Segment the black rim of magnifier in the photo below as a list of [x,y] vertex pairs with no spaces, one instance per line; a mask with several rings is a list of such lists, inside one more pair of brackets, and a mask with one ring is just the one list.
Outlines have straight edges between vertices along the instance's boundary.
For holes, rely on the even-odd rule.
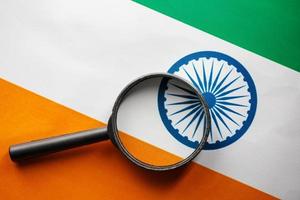
[[[184,166],[196,157],[200,152],[203,148],[206,142],[210,132],[211,128],[211,120],[208,106],[205,101],[201,93],[193,86],[184,79],[178,76],[166,73],[156,73],[152,74],[148,74],[141,77],[133,81],[126,86],[121,92],[117,98],[113,107],[112,114],[109,123],[110,135],[112,141],[127,158],[131,161],[137,165],[141,167],[149,170],[160,171],[164,171],[174,169],[179,167]],[[117,114],[121,104],[130,90],[137,85],[144,81],[153,78],[165,78],[177,80],[183,83],[190,88],[192,88],[203,106],[206,119],[205,130],[202,138],[198,146],[191,155],[179,162],[174,164],[163,166],[158,166],[149,164],[139,160],[132,155],[124,146],[121,141],[119,137],[117,125]]]

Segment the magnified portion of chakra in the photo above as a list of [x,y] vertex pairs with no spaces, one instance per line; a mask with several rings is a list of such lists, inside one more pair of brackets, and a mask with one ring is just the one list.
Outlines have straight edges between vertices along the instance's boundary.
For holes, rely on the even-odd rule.
[[[189,55],[181,59],[170,68],[168,72],[187,79],[195,88],[201,92],[208,106],[211,117],[211,123],[212,127],[205,149],[217,149],[229,145],[241,137],[246,131],[250,125],[255,115],[257,99],[255,86],[250,75],[244,67],[236,60],[224,54],[216,52],[198,52]],[[176,95],[171,91],[178,91],[173,88],[181,87],[170,82],[162,82],[159,90],[158,103],[161,117],[166,127],[169,131],[177,140],[186,145],[193,148],[197,147],[199,141],[202,137],[206,118],[205,117],[203,107],[195,94],[186,88],[181,88],[182,93]]]

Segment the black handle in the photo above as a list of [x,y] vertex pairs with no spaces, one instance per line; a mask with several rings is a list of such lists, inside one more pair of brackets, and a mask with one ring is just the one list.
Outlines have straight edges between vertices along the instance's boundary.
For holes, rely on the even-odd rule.
[[106,140],[110,139],[109,138],[107,130],[107,127],[103,128],[100,128],[83,131],[70,134],[67,134],[39,140],[37,140],[25,143],[9,146],[9,152],[11,160],[16,161],[20,161],[31,158],[64,150],[93,143],[100,141]]

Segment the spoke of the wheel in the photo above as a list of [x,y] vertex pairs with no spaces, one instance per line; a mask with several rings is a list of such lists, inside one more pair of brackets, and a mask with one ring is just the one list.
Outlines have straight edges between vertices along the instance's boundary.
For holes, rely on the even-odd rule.
[[217,96],[218,97],[223,97],[233,92],[245,87],[247,85],[243,85],[243,86],[238,87],[230,90],[222,93]]
[[217,105],[226,105],[231,106],[244,107],[248,107],[248,106],[241,104],[234,103],[223,101],[217,101]]
[[199,117],[194,131],[192,137],[194,137],[196,132],[197,131],[200,124],[204,116],[204,112],[202,108],[202,111]]
[[192,104],[196,103],[200,104],[200,101],[198,100],[190,100],[186,101],[182,101],[173,103],[165,104],[169,106],[177,105],[181,105]]
[[219,112],[216,108],[215,106],[213,109],[213,110],[216,116],[222,123],[227,129],[231,134],[232,132],[231,131],[227,125],[222,117],[219,113]]
[[178,97],[189,99],[198,99],[198,97],[190,95],[175,94],[173,93],[167,93],[167,95]]
[[200,114],[201,110],[202,111],[201,107],[194,115],[190,122],[188,124],[185,128],[182,133],[184,133],[190,126]]
[[198,104],[194,104],[187,106],[184,108],[169,115],[171,116],[175,115],[188,110],[192,109],[197,106],[201,106]]
[[207,84],[206,73],[203,58],[202,60],[202,69],[203,75],[204,89],[205,89],[204,92],[207,92]]
[[201,88],[199,86],[195,81],[186,70],[184,67],[183,69],[190,80],[197,89],[202,92]]
[[234,96],[222,97],[217,97],[215,98],[219,101],[220,100],[226,100],[224,101],[229,100],[236,99],[240,98],[249,97],[249,95],[242,95],[238,96]]
[[219,105],[216,106],[219,107],[222,109],[235,114],[242,117],[246,117],[245,116],[229,108],[225,106]]
[[213,91],[212,90],[213,93],[219,89],[228,77],[231,73],[233,69],[231,69],[226,75],[219,83]]
[[223,139],[222,133],[221,133],[220,129],[216,116],[214,112],[215,112],[214,109],[211,109],[211,115],[214,122],[218,130],[220,137]]
[[212,81],[213,77],[211,76],[213,76],[214,66],[214,61],[213,59],[212,64],[209,78],[208,87],[208,91],[210,92],[211,91]]
[[238,126],[240,125],[228,115],[221,109],[217,107],[215,107],[219,112],[220,114],[224,116]]
[[197,96],[196,93],[186,88],[184,88],[176,84],[172,83],[169,84],[172,85],[177,88],[180,89],[185,92],[190,94],[194,96]]
[[223,63],[220,68],[216,77],[212,85],[212,87],[210,91],[212,92],[212,90],[213,92],[218,81],[224,65],[224,63]]
[[193,64],[195,63],[192,63],[194,71],[196,75],[198,83],[201,89],[200,88],[200,92],[204,93],[202,92],[204,92],[204,87],[199,75],[197,70],[196,69],[195,65]]
[[235,82],[240,78],[240,76],[236,78],[229,83],[227,84],[223,87],[214,93],[216,97],[219,93],[221,93],[222,92]]
[[177,125],[191,115],[197,111],[200,107],[201,106],[198,106],[196,107],[183,117],[174,125],[176,126]]

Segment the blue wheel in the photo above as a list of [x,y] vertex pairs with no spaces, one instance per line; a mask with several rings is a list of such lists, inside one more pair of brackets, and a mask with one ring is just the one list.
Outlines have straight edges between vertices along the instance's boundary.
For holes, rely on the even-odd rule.
[[[250,75],[243,65],[233,58],[223,53],[208,51],[194,53],[186,56],[175,63],[167,72],[178,75],[190,81],[203,95],[209,107],[212,120],[212,127],[210,135],[204,149],[218,149],[231,144],[240,138],[247,130],[251,124],[255,115],[257,104],[257,95],[254,83]],[[202,136],[197,135],[203,132],[205,121],[202,107],[194,94],[184,91],[187,94],[172,94],[172,88],[177,86],[166,81],[162,81],[159,89],[158,102],[159,113],[164,124],[172,136],[173,136],[180,142],[192,148],[196,148],[199,140]]]

